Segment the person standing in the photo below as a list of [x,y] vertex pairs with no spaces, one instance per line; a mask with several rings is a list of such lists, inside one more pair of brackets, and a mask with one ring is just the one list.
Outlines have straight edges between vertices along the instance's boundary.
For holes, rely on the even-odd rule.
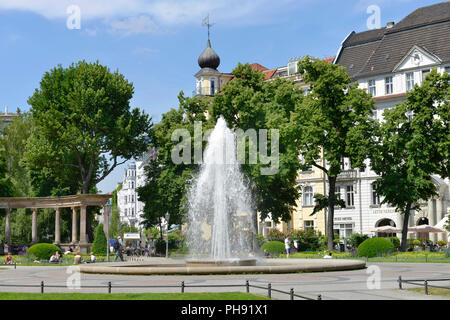
[[290,250],[290,238],[288,237],[286,237],[285,241],[286,257],[287,258],[289,258]]
[[115,239],[114,245],[114,249],[116,253],[114,260],[115,263],[118,257],[122,260],[120,261],[124,261],[122,253],[122,245],[121,238],[119,235],[117,239]]

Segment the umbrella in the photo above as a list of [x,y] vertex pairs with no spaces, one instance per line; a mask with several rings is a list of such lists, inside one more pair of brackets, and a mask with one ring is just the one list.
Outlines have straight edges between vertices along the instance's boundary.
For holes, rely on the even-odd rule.
[[410,227],[408,231],[410,233],[441,233],[446,232],[446,230],[428,225],[418,225],[420,226]]
[[401,229],[391,226],[380,226],[382,227],[378,227],[365,230],[365,232],[369,232],[386,233],[401,233],[402,231]]

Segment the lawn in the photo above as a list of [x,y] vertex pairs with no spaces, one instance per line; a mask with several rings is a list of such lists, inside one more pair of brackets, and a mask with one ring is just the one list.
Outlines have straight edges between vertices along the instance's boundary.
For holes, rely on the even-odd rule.
[[0,293],[0,300],[271,300],[264,296],[238,292],[232,292],[228,293],[145,293],[141,294],[135,293],[100,294],[89,293],[47,293],[43,294],[37,293]]
[[[445,252],[425,252],[402,252],[385,255],[378,257],[369,258],[368,262],[386,262],[419,263],[450,263],[450,257],[447,256]],[[323,252],[298,252],[290,255],[290,258],[313,259],[321,259],[327,253]],[[332,256],[336,259],[350,259],[367,260],[367,258],[363,257],[359,257],[354,255],[350,253],[346,253],[334,252]],[[286,256],[284,255],[280,255],[280,259]]]
[[[428,291],[429,295],[434,295],[445,296],[450,297],[450,287],[447,288],[449,289],[440,288],[436,288],[428,287]],[[411,291],[424,294],[425,290],[424,286],[420,288],[412,288],[407,290]]]

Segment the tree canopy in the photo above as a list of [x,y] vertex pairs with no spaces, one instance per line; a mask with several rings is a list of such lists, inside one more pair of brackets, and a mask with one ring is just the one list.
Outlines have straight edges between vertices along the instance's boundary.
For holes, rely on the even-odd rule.
[[147,150],[148,136],[151,125],[150,118],[137,108],[130,109],[130,103],[134,90],[133,84],[126,80],[124,76],[117,71],[113,73],[106,67],[97,63],[89,63],[82,61],[65,68],[59,66],[46,73],[41,80],[40,86],[30,98],[28,102],[31,106],[31,114],[37,128],[29,142],[26,157],[28,162],[37,166],[65,170],[69,168],[78,173],[72,177],[78,183],[79,191],[86,194],[109,174],[119,165],[132,158],[136,158]]
[[297,124],[295,137],[298,148],[300,152],[304,168],[312,166],[323,171],[327,178],[328,186],[328,211],[327,223],[328,249],[333,250],[334,208],[336,204],[335,188],[338,175],[343,171],[341,164],[344,158],[349,158],[352,168],[364,169],[366,165],[365,161],[371,152],[373,145],[376,122],[370,117],[375,109],[374,103],[370,95],[363,89],[359,89],[357,83],[353,83],[344,66],[335,65],[318,59],[313,59],[306,57],[298,63],[298,70],[303,76],[306,83],[310,86],[308,95],[304,98],[302,103],[297,105],[292,121]]

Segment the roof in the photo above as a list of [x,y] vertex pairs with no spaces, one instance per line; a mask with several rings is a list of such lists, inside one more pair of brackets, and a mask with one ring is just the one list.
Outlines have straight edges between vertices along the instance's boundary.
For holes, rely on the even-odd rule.
[[391,28],[383,28],[357,33],[352,33],[343,44],[341,52],[337,59],[336,63],[345,66],[350,76],[354,78],[368,77],[373,75],[392,72],[395,68],[414,46],[418,47],[438,58],[442,61],[450,61],[450,1],[434,5],[417,9]]

